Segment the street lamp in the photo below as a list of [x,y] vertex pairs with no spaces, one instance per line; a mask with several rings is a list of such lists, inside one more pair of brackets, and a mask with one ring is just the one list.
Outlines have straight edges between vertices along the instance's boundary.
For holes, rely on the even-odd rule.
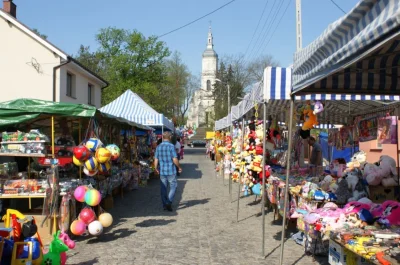
[[[228,82],[224,83],[226,82],[221,81],[221,80],[216,78],[215,81],[227,86],[228,94],[228,114],[226,115],[229,115],[230,111],[230,86]],[[232,179],[230,175],[229,177],[229,189],[230,199],[232,202]],[[232,125],[230,125],[230,133],[232,133]]]

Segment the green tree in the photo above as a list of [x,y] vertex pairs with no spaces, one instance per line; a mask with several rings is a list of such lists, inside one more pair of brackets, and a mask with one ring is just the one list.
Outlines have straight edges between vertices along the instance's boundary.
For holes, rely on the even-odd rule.
[[109,27],[101,30],[96,36],[96,40],[99,45],[97,52],[90,52],[88,47],[83,46],[79,49],[77,59],[90,69],[95,71],[100,74],[110,83],[109,87],[105,88],[102,95],[102,104],[105,105],[112,101],[129,89],[137,93],[148,103],[153,106],[156,110],[161,111],[163,106],[159,105],[160,88],[165,84],[167,76],[164,60],[171,54],[163,41],[159,41],[155,36],[146,37],[140,32]]
[[38,29],[35,28],[31,30],[42,38],[46,40],[47,40],[48,36],[44,34],[40,33]]

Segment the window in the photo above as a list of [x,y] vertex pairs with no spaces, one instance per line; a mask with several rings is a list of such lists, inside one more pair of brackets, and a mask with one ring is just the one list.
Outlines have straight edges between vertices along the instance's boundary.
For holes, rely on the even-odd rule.
[[210,91],[211,89],[211,81],[209,80],[207,80],[207,91]]
[[95,90],[93,85],[89,84],[88,85],[88,104],[91,105],[95,105]]
[[66,95],[73,98],[76,98],[75,81],[75,76],[72,74],[71,73],[67,73],[66,88]]

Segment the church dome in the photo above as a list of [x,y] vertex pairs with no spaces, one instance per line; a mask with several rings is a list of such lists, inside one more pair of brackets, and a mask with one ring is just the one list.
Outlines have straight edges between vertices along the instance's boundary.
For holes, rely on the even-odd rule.
[[218,57],[217,53],[212,49],[206,49],[203,53],[203,55],[201,56],[206,57]]

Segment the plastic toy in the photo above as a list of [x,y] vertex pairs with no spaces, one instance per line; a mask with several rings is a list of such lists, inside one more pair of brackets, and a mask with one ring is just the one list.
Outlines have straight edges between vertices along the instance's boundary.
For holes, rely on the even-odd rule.
[[90,206],[96,206],[100,203],[101,199],[101,195],[99,191],[95,189],[91,189],[87,191],[85,195],[85,203]]
[[100,163],[104,163],[108,162],[111,158],[111,153],[108,149],[101,147],[102,148],[98,148],[95,154],[95,156],[96,160]]
[[84,165],[86,169],[90,170],[88,171],[93,171],[97,169],[99,163],[94,157],[90,157],[87,161],[85,161]]
[[111,168],[111,163],[109,160],[108,162],[102,163],[99,164],[98,168],[99,172],[103,173],[108,172]]
[[60,231],[56,231],[58,232],[53,235],[53,239],[50,245],[48,253],[45,254],[42,263],[44,265],[53,264],[58,265],[56,264],[61,264],[61,261],[60,254],[64,252],[68,251],[68,246],[64,243],[62,239],[59,238],[60,234]]
[[82,220],[85,224],[89,224],[95,220],[96,218],[96,216],[94,212],[91,208],[87,207],[83,209],[82,209],[79,215],[79,220]]
[[81,220],[76,220],[71,223],[70,229],[73,234],[78,236],[83,234],[86,230],[86,224]]
[[77,157],[73,156],[73,163],[77,166],[83,166],[84,163],[76,158]]
[[74,157],[80,161],[84,161],[89,158],[90,154],[90,153],[85,146],[77,146],[73,148],[73,153]]
[[[67,233],[61,232],[59,236],[60,239],[67,245],[69,249],[74,249],[75,247],[75,242],[72,240],[70,238]],[[60,255],[61,265],[65,265],[67,260],[67,256],[65,252],[62,252]]]
[[83,185],[81,186],[79,186],[75,189],[74,194],[75,199],[80,202],[84,202],[85,200],[85,195],[88,190],[88,187]]
[[102,226],[106,228],[112,225],[113,221],[113,218],[111,214],[107,213],[102,213],[101,215],[100,213],[99,219],[98,217],[100,224],[101,222]]
[[89,176],[93,176],[97,174],[98,172],[98,170],[97,169],[92,171],[91,171],[86,168],[84,168],[83,171],[85,175]]
[[117,145],[113,144],[109,144],[111,145],[107,145],[106,147],[111,153],[111,160],[115,161],[116,160],[119,158],[120,154],[120,149]]
[[90,223],[88,227],[88,230],[91,235],[95,236],[99,235],[103,232],[103,228],[102,224],[98,221],[94,221]]
[[94,153],[95,153],[97,149],[101,147],[103,145],[101,141],[99,139],[95,138],[90,138],[86,143],[86,145],[85,145],[87,149]]

